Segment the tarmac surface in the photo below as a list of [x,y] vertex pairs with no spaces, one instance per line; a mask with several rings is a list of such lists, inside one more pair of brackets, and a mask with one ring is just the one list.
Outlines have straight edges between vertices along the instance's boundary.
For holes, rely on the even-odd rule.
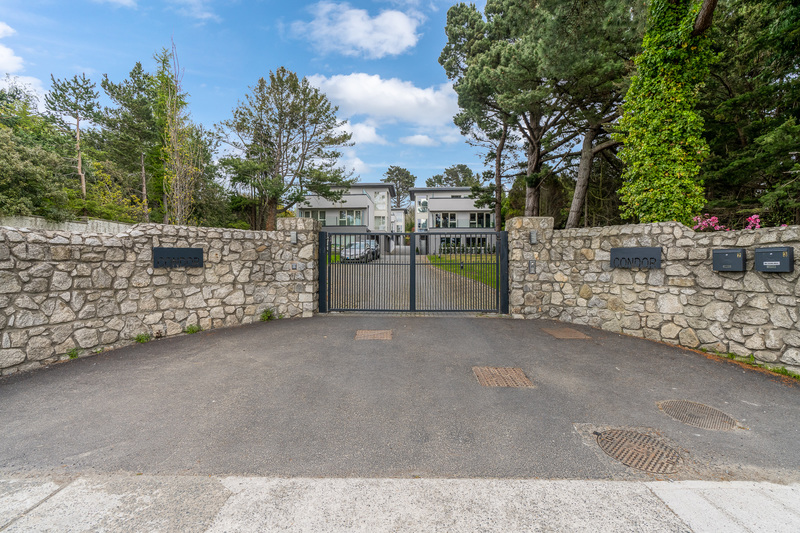
[[[800,531],[800,386],[795,382],[700,353],[590,328],[546,321],[369,314],[320,316],[310,319],[276,321],[155,341],[0,379],[0,531],[177,531]],[[677,453],[674,473],[649,473],[626,465],[601,450],[597,435],[610,430],[635,431]],[[718,431],[696,428],[667,416],[657,404],[666,400],[687,400],[719,409],[737,421],[735,429]],[[481,387],[471,368],[478,366],[521,368],[534,385],[527,388]],[[355,340],[358,330],[391,330],[391,340]],[[588,338],[558,339],[566,328]]]

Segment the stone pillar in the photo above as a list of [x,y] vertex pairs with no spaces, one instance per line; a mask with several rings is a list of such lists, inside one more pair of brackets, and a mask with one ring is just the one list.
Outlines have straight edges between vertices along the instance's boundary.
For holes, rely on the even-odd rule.
[[509,313],[514,318],[539,318],[544,316],[544,301],[546,294],[543,285],[542,273],[549,258],[554,222],[553,217],[517,217],[506,222],[509,244]]

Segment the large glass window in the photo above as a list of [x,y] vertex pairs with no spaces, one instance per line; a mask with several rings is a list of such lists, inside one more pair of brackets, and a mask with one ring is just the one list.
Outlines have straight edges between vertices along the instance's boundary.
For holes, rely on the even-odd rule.
[[340,210],[339,213],[338,226],[346,226],[363,225],[362,220],[362,211],[358,210]]
[[300,215],[305,218],[311,218],[320,222],[322,226],[326,226],[326,212],[323,210],[303,210]]
[[493,213],[470,213],[470,228],[490,228],[494,226],[493,221]]
[[457,227],[456,213],[442,213],[442,227],[449,228],[453,228]]
[[387,193],[383,192],[376,192],[374,196],[374,201],[376,210],[381,211],[387,211]]
[[380,231],[386,231],[386,217],[384,216],[375,216],[374,219],[374,229]]

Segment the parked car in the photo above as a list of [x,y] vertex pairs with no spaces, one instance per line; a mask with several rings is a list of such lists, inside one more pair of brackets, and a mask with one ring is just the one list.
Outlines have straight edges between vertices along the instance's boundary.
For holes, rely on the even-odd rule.
[[340,261],[345,262],[351,261],[368,262],[374,258],[374,250],[365,242],[356,242],[348,245],[340,252]]

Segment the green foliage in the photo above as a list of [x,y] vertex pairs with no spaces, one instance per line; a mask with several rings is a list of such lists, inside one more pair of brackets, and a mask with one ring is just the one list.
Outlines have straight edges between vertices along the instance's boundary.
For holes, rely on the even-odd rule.
[[390,183],[394,185],[396,193],[394,200],[394,208],[400,208],[408,204],[409,194],[409,189],[414,187],[416,179],[417,178],[406,169],[398,166],[390,166],[384,175],[384,177],[381,181],[386,183]]
[[721,13],[711,30],[714,45],[720,53],[720,60],[712,68],[699,108],[706,124],[710,155],[703,164],[702,175],[708,190],[708,203],[704,211],[713,213],[728,227],[740,227],[745,217],[757,211],[767,225],[800,224],[798,174],[791,172],[797,161],[791,152],[800,152],[800,135],[796,132],[800,120],[800,55],[789,52],[800,48],[800,12],[795,1],[773,0],[722,0],[720,4]]
[[264,322],[274,320],[282,317],[276,313],[273,309],[269,308],[263,310],[260,316],[260,321]]
[[76,346],[66,352],[66,354],[69,358],[70,359],[74,359],[78,358],[79,354],[79,350]]
[[649,10],[649,27],[645,35],[642,53],[636,58],[637,74],[633,76],[623,107],[624,111],[615,138],[625,143],[620,157],[627,165],[623,178],[624,184],[620,191],[623,218],[634,218],[643,223],[675,220],[688,225],[694,215],[701,211],[705,203],[702,181],[698,177],[701,163],[708,153],[708,146],[703,136],[703,119],[695,110],[700,89],[716,57],[705,34],[693,37],[694,22],[700,6],[689,0],[652,0]]
[[193,334],[202,331],[202,327],[198,324],[190,324],[192,325],[188,325],[185,329],[185,333],[189,334]]
[[137,196],[127,195],[121,186],[113,180],[102,164],[93,162],[92,167],[93,181],[89,183],[85,200],[79,197],[71,191],[69,205],[73,212],[84,212],[89,216],[101,219],[133,223],[144,220],[147,208]]
[[480,185],[480,180],[466,164],[457,164],[449,167],[444,170],[443,174],[438,174],[426,179],[426,187],[471,187]]
[[146,343],[150,341],[152,336],[148,333],[143,333],[135,336],[134,340],[138,343]]

